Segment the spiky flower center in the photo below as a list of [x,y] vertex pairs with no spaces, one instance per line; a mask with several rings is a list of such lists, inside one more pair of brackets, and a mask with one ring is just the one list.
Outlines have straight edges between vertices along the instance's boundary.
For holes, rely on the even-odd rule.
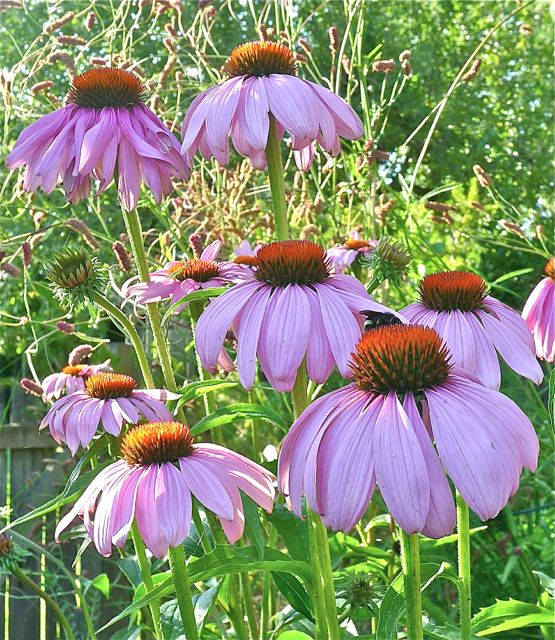
[[187,259],[189,260],[179,261],[168,268],[168,275],[173,278],[179,281],[183,281],[190,278],[196,282],[206,282],[219,276],[220,272],[219,266],[217,262],[198,259]]
[[544,271],[547,276],[548,277],[555,282],[555,257],[552,257],[546,264]]
[[101,109],[105,107],[113,107],[118,108],[134,106],[143,102],[145,95],[145,87],[139,78],[134,74],[126,70],[114,68],[95,68],[75,77],[68,94],[68,101],[83,107]]
[[450,355],[446,346],[434,329],[417,325],[392,325],[370,330],[361,337],[352,356],[352,368],[356,386],[362,390],[383,395],[393,392],[400,394],[412,393],[417,394],[429,388],[440,386],[447,380],[451,367],[449,361]]
[[312,242],[304,240],[275,241],[259,249],[256,256],[256,266],[255,277],[274,286],[284,287],[290,284],[311,285],[323,282],[330,276],[331,266],[322,247]]
[[193,436],[187,426],[178,422],[154,422],[135,426],[127,432],[122,441],[120,449],[122,456],[128,464],[145,466],[152,464],[160,464],[170,462],[177,462],[179,458],[189,455],[192,451]]
[[449,271],[432,274],[424,278],[420,285],[420,292],[422,303],[431,309],[439,311],[472,311],[481,307],[487,288],[483,278],[473,273],[461,271]]
[[137,387],[137,383],[131,376],[110,372],[94,374],[85,381],[85,390],[90,397],[101,399],[113,399],[129,397]]
[[360,240],[349,238],[344,242],[344,247],[347,249],[358,250],[370,247],[370,242],[365,240]]
[[85,365],[68,365],[62,368],[62,373],[73,376],[78,376],[82,372],[85,367]]
[[250,266],[256,266],[258,263],[257,256],[255,255],[243,255],[239,256],[236,256],[233,261],[237,264],[242,264]]
[[267,41],[256,41],[246,43],[238,46],[233,50],[224,66],[224,71],[230,76],[256,76],[261,77],[273,74],[297,75],[297,70],[294,56],[290,49],[284,44]]
[[13,544],[12,540],[10,536],[6,534],[0,534],[0,556],[8,555],[12,551]]

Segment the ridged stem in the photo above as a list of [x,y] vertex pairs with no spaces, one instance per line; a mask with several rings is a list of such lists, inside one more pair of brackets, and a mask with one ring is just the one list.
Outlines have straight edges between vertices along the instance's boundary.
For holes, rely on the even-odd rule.
[[[337,614],[335,593],[332,568],[326,529],[318,515],[307,508],[307,519],[313,587],[313,600],[316,623],[316,640],[339,640],[340,634]],[[304,361],[299,368],[293,389],[291,393],[295,418],[297,418],[308,405],[307,388],[307,377],[306,366]]]
[[276,120],[270,112],[269,117],[269,129],[267,145],[265,150],[270,187],[272,197],[274,216],[275,229],[277,240],[285,240],[289,238],[289,228],[287,216],[287,205],[285,196],[284,168],[281,154],[280,141],[278,136]]
[[[149,593],[153,590],[154,586],[151,575],[150,564],[146,555],[145,546],[135,521],[131,529],[132,538],[146,592]],[[157,640],[161,640],[162,636],[160,621],[160,604],[159,600],[155,600],[150,603],[149,607],[154,627],[155,636]]]
[[460,631],[460,636],[461,640],[471,640],[471,576],[470,553],[469,510],[467,505],[457,490],[456,498],[457,510],[457,531],[458,553],[458,571],[461,584],[459,589]]
[[187,568],[184,549],[181,545],[177,547],[170,547],[169,552],[169,558],[170,566],[180,613],[186,640],[197,640],[199,639],[194,612],[194,606],[192,600],[192,593]]
[[401,543],[402,565],[404,580],[404,591],[406,608],[407,628],[407,640],[423,640],[422,611],[420,573],[419,546],[419,541],[418,534],[408,534],[401,530]]

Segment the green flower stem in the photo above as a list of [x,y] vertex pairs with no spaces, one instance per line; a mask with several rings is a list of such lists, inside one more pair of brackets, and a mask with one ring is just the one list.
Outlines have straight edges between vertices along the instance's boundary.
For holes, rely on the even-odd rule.
[[407,640],[423,640],[422,608],[421,597],[420,567],[419,552],[419,541],[418,534],[408,534],[401,530],[401,540],[402,564],[404,579],[404,590],[407,616]]
[[273,115],[269,113],[269,120],[270,122],[267,145],[265,150],[274,214],[275,231],[278,240],[287,240],[289,237],[289,229],[287,215],[287,206],[285,196],[284,170],[280,146],[280,141],[278,135],[276,121]]
[[190,583],[187,568],[184,549],[181,545],[177,547],[170,547],[169,552],[169,561],[184,631],[187,640],[198,640],[198,634],[194,612]]
[[[335,593],[332,568],[326,529],[318,515],[307,508],[307,516],[313,586],[313,599],[316,622],[316,640],[339,640],[340,634],[337,614]],[[299,368],[296,379],[291,395],[296,419],[308,405],[307,388],[308,377],[304,361]]]
[[256,613],[253,602],[253,596],[248,572],[242,572],[240,576],[243,598],[244,600],[247,618],[247,622],[250,636],[250,640],[257,640],[258,636],[258,629]]
[[[145,546],[137,526],[134,521],[131,530],[132,538],[146,592],[150,593],[154,587],[151,574],[150,564],[146,555]],[[162,640],[162,635],[160,621],[160,600],[155,600],[150,603],[149,607],[153,623],[156,640]]]
[[[177,386],[171,363],[171,359],[167,343],[162,329],[160,316],[157,303],[150,303],[146,305],[149,319],[165,382],[167,389],[172,392],[177,392]],[[143,242],[141,226],[137,211],[135,210],[129,212],[122,210],[123,216],[130,242],[137,270],[141,281],[146,282],[150,281],[147,258]]]
[[52,597],[44,591],[18,567],[15,567],[12,571],[13,576],[23,585],[43,599],[47,606],[55,615],[63,629],[67,640],[75,640],[75,636],[67,619]]
[[471,640],[471,576],[470,553],[469,510],[467,505],[457,490],[456,497],[457,513],[458,569],[461,584],[459,590],[460,628],[460,636],[461,640]]
[[106,311],[110,315],[126,334],[132,344],[147,388],[154,388],[154,382],[151,373],[146,354],[139,336],[134,326],[122,311],[97,291],[94,295],[94,300],[96,304]]

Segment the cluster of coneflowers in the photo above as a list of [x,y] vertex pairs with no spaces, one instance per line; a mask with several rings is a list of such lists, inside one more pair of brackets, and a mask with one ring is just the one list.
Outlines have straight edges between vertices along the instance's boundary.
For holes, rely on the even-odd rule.
[[[109,556],[113,545],[121,548],[136,525],[135,545],[143,542],[157,559],[169,555],[187,640],[197,637],[182,546],[197,508],[194,498],[218,519],[229,542],[238,541],[245,527],[241,491],[269,512],[275,500],[275,477],[260,465],[216,442],[196,442],[181,412],[168,408],[179,397],[156,305],[167,300],[174,314],[188,310],[195,325],[196,353],[205,372],[236,369],[242,387],[252,389],[259,372],[277,392],[291,392],[296,419],[280,448],[277,485],[290,509],[309,520],[317,639],[340,637],[324,525],[335,531],[350,531],[365,514],[377,486],[392,517],[402,529],[403,554],[414,554],[417,533],[437,538],[453,533],[458,517],[448,477],[458,491],[459,532],[468,533],[468,506],[483,520],[496,516],[517,490],[522,469],[536,469],[539,444],[530,421],[512,400],[500,393],[499,354],[513,370],[538,384],[544,376],[535,356],[554,361],[555,279],[552,261],[525,309],[526,323],[515,311],[488,294],[484,280],[476,273],[457,271],[430,274],[420,283],[420,300],[397,312],[374,301],[361,281],[346,272],[378,251],[380,244],[351,233],[345,243],[327,251],[313,242],[290,239],[279,141],[287,132],[299,169],[309,169],[318,145],[324,154],[338,155],[342,139],[355,140],[364,134],[362,123],[350,105],[324,87],[297,77],[294,57],[285,45],[260,41],[237,47],[223,67],[230,78],[195,97],[186,114],[180,142],[144,103],[145,87],[131,72],[113,68],[92,69],[74,79],[65,106],[24,129],[7,161],[10,168],[25,166],[25,189],[51,191],[60,183],[71,203],[105,191],[115,178],[138,273],[121,288],[125,301],[146,305],[167,389],[155,389],[145,352],[128,317],[104,297],[97,264],[81,251],[65,252],[54,260],[47,273],[62,303],[92,302],[102,307],[127,334],[136,351],[144,380],[144,389],[130,376],[109,370],[109,365],[70,364],[43,382],[44,397],[53,402],[40,426],[48,426],[54,439],[74,453],[104,432],[119,439],[119,459],[102,469],[57,527],[57,537],[80,516],[99,553]],[[221,242],[215,241],[195,256],[174,260],[151,274],[147,266],[137,208],[142,182],[158,202],[172,190],[172,179],[188,179],[196,152],[226,165],[230,156],[230,139],[236,151],[269,174],[277,240],[251,250],[247,242],[228,260],[220,259]],[[422,638],[419,589],[406,574],[409,638]],[[308,403],[306,378],[322,386],[335,368],[351,383]],[[187,298],[200,290],[227,288],[205,306]],[[461,638],[469,638],[470,608],[461,610]],[[236,345],[234,362],[225,344],[231,330]],[[460,576],[467,591],[469,575]]]

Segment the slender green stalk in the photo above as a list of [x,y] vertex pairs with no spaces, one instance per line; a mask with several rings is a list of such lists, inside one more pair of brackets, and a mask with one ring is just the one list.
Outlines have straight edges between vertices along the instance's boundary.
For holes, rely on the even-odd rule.
[[190,584],[186,563],[184,548],[181,545],[177,547],[170,547],[169,552],[169,561],[184,631],[187,640],[199,640],[195,617]]
[[406,609],[407,625],[407,640],[423,640],[422,610],[421,595],[420,567],[419,552],[419,541],[418,534],[408,534],[401,530],[401,542],[402,564],[404,579],[404,589]]
[[44,601],[46,605],[55,615],[63,629],[68,640],[75,640],[75,636],[67,619],[52,597],[43,590],[18,567],[17,567],[12,570],[13,575],[19,582],[39,596]]
[[276,122],[273,115],[269,114],[270,125],[269,129],[267,145],[265,150],[267,163],[268,173],[273,204],[275,228],[276,234],[278,240],[285,240],[289,238],[289,229],[287,215],[287,206],[285,196],[284,170]]
[[256,613],[253,602],[253,596],[248,573],[243,571],[240,576],[243,598],[245,603],[245,607],[250,638],[250,640],[257,640],[258,636],[258,626],[257,624]]
[[[150,564],[146,555],[145,546],[137,526],[134,521],[131,530],[132,538],[146,592],[150,593],[154,587],[151,574]],[[160,604],[159,600],[155,600],[150,603],[149,607],[154,627],[155,636],[157,640],[161,640],[162,636],[160,621]]]
[[94,301],[112,317],[120,326],[130,340],[133,346],[145,383],[148,388],[154,388],[154,382],[151,373],[146,354],[139,336],[135,328],[124,313],[121,310],[99,293],[95,293],[94,297]]
[[[165,382],[167,389],[173,392],[177,391],[177,386],[171,363],[171,359],[167,343],[162,329],[159,311],[156,303],[150,303],[146,305],[149,319]],[[142,233],[140,222],[137,212],[134,210],[129,212],[125,211],[122,212],[129,238],[137,270],[141,280],[147,283],[150,279],[147,258],[143,242]]]
[[[313,599],[316,622],[316,640],[339,640],[340,634],[337,614],[335,593],[332,568],[326,529],[318,515],[307,508],[307,514],[311,564],[313,583]],[[294,386],[291,394],[295,418],[309,405],[307,394],[307,375],[306,366],[304,361],[299,368]]]
[[458,490],[456,495],[457,513],[458,567],[459,576],[461,583],[459,590],[460,630],[460,636],[461,640],[470,640],[471,636],[471,577],[470,554],[469,511],[468,507]]

